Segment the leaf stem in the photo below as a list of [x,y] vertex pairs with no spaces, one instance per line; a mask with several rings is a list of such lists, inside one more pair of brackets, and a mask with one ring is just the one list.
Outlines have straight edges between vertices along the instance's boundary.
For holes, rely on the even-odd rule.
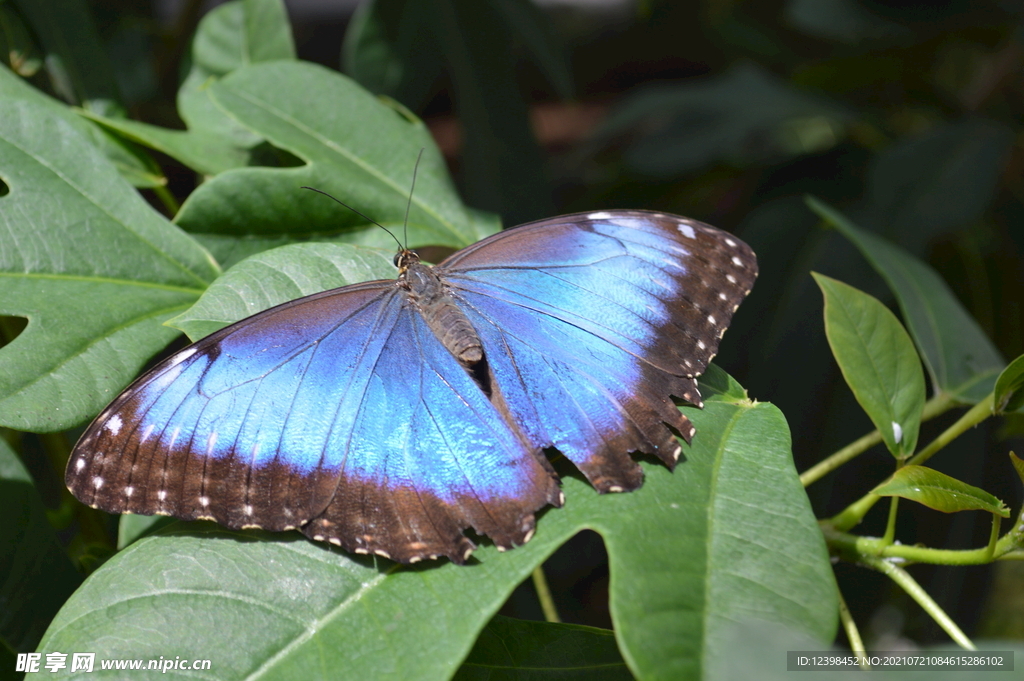
[[879,558],[865,557],[862,562],[888,576],[914,599],[958,645],[967,650],[977,650],[971,641],[948,615],[912,577],[907,571],[888,560]]
[[895,538],[895,531],[898,502],[899,497],[893,496],[891,499],[889,515],[885,532],[885,533],[881,541],[888,545],[892,545]]
[[[926,461],[943,447],[964,432],[992,415],[993,394],[991,393],[970,409],[926,447],[909,459],[906,464],[918,465]],[[857,525],[880,498],[872,492],[868,493],[829,520],[830,524],[838,530],[847,530]]]
[[859,665],[862,670],[870,670],[870,665],[867,661],[866,654],[866,650],[855,621],[854,621],[841,592],[839,592],[839,612],[842,624],[853,653],[857,655],[860,660]]
[[180,208],[180,205],[174,195],[170,192],[166,186],[160,185],[152,188],[154,193],[168,211],[171,218],[175,216]]
[[[832,454],[800,475],[800,482],[806,487],[883,441],[879,430],[874,430]],[[925,404],[922,413],[922,422],[932,419],[948,410],[954,404],[950,394],[944,392],[937,395]]]
[[561,621],[547,582],[545,574],[542,565],[535,568],[532,573],[532,580],[546,621],[550,623],[560,623]]

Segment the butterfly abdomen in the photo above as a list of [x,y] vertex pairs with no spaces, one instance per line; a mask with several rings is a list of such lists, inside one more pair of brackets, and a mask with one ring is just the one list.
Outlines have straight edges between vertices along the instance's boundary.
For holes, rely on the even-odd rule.
[[445,291],[443,283],[431,267],[417,262],[409,265],[403,274],[403,281],[407,284],[410,296],[429,327],[446,348],[456,357],[463,366],[470,368],[481,360],[483,356],[481,342],[473,326],[449,294]]

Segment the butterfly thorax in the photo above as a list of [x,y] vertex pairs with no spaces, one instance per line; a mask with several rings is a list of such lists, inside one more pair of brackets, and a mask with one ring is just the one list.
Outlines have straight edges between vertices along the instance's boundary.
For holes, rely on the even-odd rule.
[[475,329],[448,292],[442,280],[430,266],[420,263],[414,253],[412,258],[401,257],[399,282],[409,293],[409,298],[435,335],[463,366],[470,368],[482,359],[483,354],[481,342]]

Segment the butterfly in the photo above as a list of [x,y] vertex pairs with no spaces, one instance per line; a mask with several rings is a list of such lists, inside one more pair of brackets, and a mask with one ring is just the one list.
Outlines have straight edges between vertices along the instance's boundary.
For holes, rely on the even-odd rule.
[[217,331],[169,357],[129,386],[86,429],[69,458],[66,485],[84,503],[110,512],[169,515],[188,520],[209,519],[232,528],[297,529],[313,539],[407,563],[444,556],[461,565],[476,547],[464,530],[488,536],[500,550],[524,544],[534,535],[536,511],[564,503],[557,476],[543,451],[553,446],[576,466],[599,493],[631,491],[641,486],[644,474],[630,452],[653,454],[672,469],[695,430],[670,397],[702,407],[696,380],[716,353],[721,336],[758,275],[755,254],[738,238],[697,221],[659,212],[616,210],[553,217],[500,232],[458,252],[431,268],[405,248],[395,257],[399,277],[347,286],[286,302]]

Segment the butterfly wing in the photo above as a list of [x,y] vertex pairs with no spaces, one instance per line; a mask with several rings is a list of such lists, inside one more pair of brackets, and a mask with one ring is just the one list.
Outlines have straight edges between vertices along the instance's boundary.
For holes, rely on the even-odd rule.
[[648,211],[612,211],[564,216],[528,224],[497,234],[455,254],[437,267],[479,334],[496,389],[493,400],[508,412],[534,447],[556,446],[601,492],[632,490],[642,485],[642,471],[627,452],[638,451],[656,455],[672,468],[681,452],[668,424],[689,441],[694,429],[669,398],[672,394],[694,404],[701,404],[695,380],[713,357],[735,310],[752,286],[757,272],[756,258],[748,246],[735,237],[697,221]]
[[330,541],[360,553],[374,552],[407,562],[440,554],[462,563],[474,546],[461,530],[471,526],[503,548],[525,542],[533,531],[533,511],[549,503],[561,503],[556,480],[540,454],[503,420],[469,376],[429,329],[395,281],[352,286],[296,300],[238,322],[177,353],[130,386],[86,430],[70,458],[65,482],[84,503],[115,513],[165,514],[187,519],[211,519],[233,528],[300,529],[314,539]]

